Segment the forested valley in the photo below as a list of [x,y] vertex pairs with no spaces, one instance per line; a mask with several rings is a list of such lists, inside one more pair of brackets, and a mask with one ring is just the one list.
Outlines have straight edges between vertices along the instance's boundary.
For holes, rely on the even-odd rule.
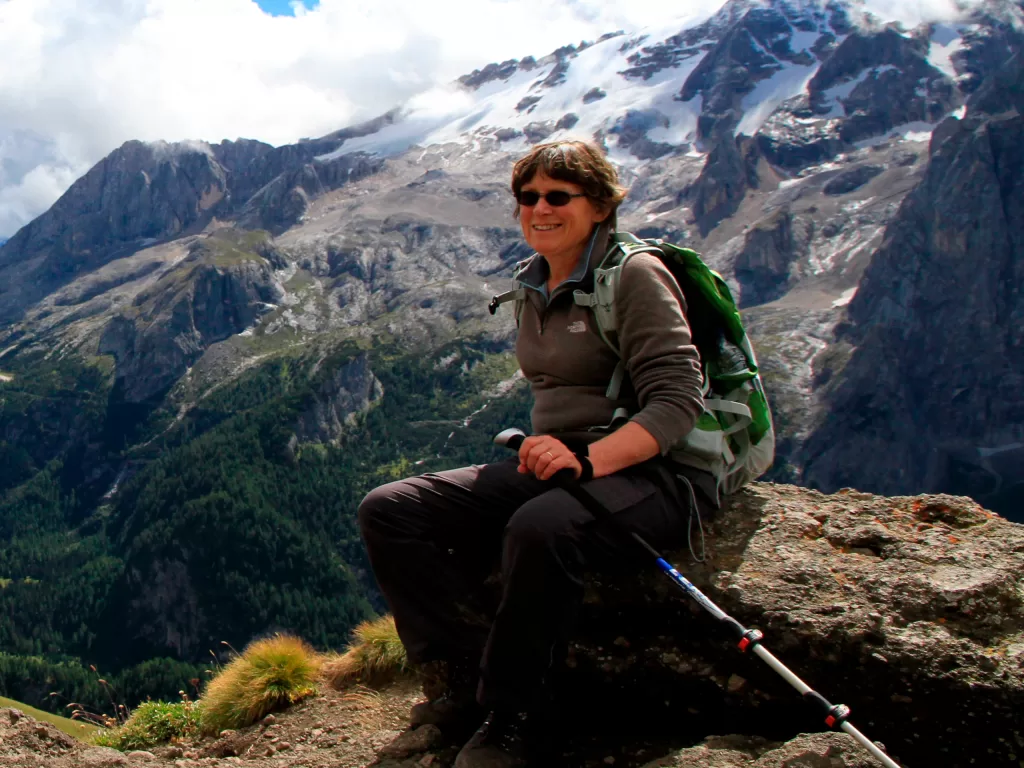
[[[97,713],[116,705],[196,693],[211,670],[253,639],[275,631],[294,632],[320,649],[343,649],[354,625],[384,609],[368,570],[354,515],[361,497],[375,485],[412,474],[505,457],[490,439],[508,425],[528,428],[529,394],[515,374],[515,360],[492,341],[458,340],[432,352],[381,345],[367,351],[350,342],[279,353],[183,408],[170,396],[151,408],[121,401],[108,358],[81,359],[41,353],[4,362],[10,379],[0,387],[0,675],[0,694],[57,712],[73,701]],[[297,442],[295,426],[333,372],[363,354],[384,393],[366,411],[352,415],[336,443]]]

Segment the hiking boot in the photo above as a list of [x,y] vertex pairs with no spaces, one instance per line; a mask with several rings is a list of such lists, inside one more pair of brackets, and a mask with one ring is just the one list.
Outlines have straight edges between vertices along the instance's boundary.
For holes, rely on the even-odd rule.
[[453,768],[524,768],[528,765],[526,744],[527,714],[492,711],[458,754]]
[[412,728],[428,724],[435,725],[448,736],[454,734],[463,737],[471,733],[479,724],[485,713],[476,700],[476,694],[478,675],[478,664],[468,658],[460,658],[448,662],[447,676],[445,686],[441,694],[434,699],[414,705],[410,714],[410,724]]

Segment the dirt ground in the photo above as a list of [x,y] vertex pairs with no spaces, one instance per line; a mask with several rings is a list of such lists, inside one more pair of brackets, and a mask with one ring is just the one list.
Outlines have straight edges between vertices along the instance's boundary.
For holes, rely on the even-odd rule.
[[[374,762],[380,749],[394,741],[406,727],[410,707],[423,696],[418,684],[401,683],[379,691],[360,689],[338,692],[328,688],[287,711],[271,715],[258,725],[235,732],[226,730],[218,739],[207,738],[199,743],[156,747],[147,752],[122,753],[108,748],[91,747],[76,740],[48,724],[39,722],[14,709],[0,709],[0,764],[5,768],[133,768],[167,766],[178,768],[199,768],[203,766],[251,768],[362,768]],[[427,752],[419,761],[426,767],[434,762]]]

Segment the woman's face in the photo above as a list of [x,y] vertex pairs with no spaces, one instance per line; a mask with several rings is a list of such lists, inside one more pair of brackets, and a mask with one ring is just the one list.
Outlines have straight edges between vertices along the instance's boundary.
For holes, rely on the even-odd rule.
[[[573,197],[565,206],[552,206],[542,196],[535,206],[520,205],[520,221],[525,239],[536,252],[551,260],[575,262],[586,246],[595,224],[605,219],[607,214],[596,207],[589,197]],[[532,191],[542,195],[548,192],[559,191],[577,195],[582,193],[583,189],[574,183],[552,179],[542,173],[537,173],[531,180],[523,185],[522,192]]]

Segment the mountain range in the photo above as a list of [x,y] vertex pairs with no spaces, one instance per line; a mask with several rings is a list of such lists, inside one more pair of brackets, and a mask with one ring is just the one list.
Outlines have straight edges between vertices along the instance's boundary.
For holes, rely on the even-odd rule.
[[508,313],[488,314],[488,298],[506,288],[513,264],[529,254],[513,217],[508,181],[513,161],[537,141],[580,135],[604,145],[631,190],[618,218],[622,229],[695,247],[732,287],[758,352],[781,441],[771,478],[830,491],[846,486],[888,494],[943,492],[972,496],[994,511],[1024,522],[1024,359],[1022,110],[1024,10],[1017,0],[990,0],[970,7],[959,21],[908,29],[873,18],[855,1],[731,0],[709,17],[567,45],[544,57],[496,62],[362,124],[277,148],[258,141],[124,143],[77,181],[51,208],[0,245],[0,574],[0,600],[13,618],[0,639],[14,654],[91,659],[119,668],[164,656],[194,663],[222,639],[238,642],[278,626],[297,630],[321,646],[335,643],[379,604],[354,528],[354,504],[379,479],[495,457],[488,438],[506,425],[528,426],[528,399],[511,353],[514,324]]

